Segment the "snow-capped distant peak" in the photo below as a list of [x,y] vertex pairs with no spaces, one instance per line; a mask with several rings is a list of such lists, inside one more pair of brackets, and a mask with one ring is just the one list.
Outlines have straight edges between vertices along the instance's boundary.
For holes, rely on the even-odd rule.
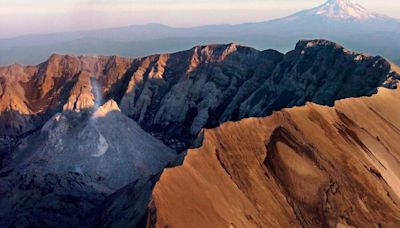
[[361,21],[382,17],[381,15],[371,12],[360,5],[353,3],[349,0],[329,0],[320,6],[303,12],[304,14],[309,15],[316,15],[323,16],[330,19],[335,19],[342,20],[342,19],[349,20],[347,19],[354,20],[363,20]]

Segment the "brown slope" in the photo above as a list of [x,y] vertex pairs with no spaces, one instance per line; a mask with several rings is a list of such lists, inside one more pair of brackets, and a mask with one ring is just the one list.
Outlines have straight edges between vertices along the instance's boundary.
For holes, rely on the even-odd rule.
[[[14,111],[11,116],[1,113],[0,127],[5,126],[0,133],[8,136],[27,132],[27,123],[32,123],[34,128],[41,125],[55,111],[79,111],[93,107],[96,102],[96,81],[100,86],[100,92],[105,99],[114,98],[119,102],[124,112],[134,119],[139,121],[146,130],[162,132],[167,140],[176,138],[187,143],[186,136],[193,136],[203,127],[214,126],[228,120],[236,120],[250,116],[262,116],[285,107],[303,104],[309,100],[325,104],[332,104],[335,100],[345,97],[368,95],[373,94],[379,86],[394,88],[394,79],[398,77],[391,71],[389,62],[380,57],[373,57],[351,52],[336,44],[328,41],[300,41],[294,50],[284,55],[275,51],[259,51],[233,44],[201,46],[180,53],[156,55],[138,59],[128,59],[116,57],[79,57],[54,55],[47,62],[35,67],[0,68],[1,88],[0,102],[7,112]],[[113,210],[113,217],[106,209],[104,218],[122,218],[118,210]],[[12,118],[14,123],[10,129],[8,118]],[[112,134],[116,132],[109,128],[106,132]],[[126,212],[126,206],[117,205]],[[133,196],[138,191],[134,185]],[[121,137],[130,141],[133,137]],[[16,100],[19,105],[12,105]],[[133,215],[137,217],[137,209]],[[28,111],[24,113],[25,105]]]
[[41,126],[55,113],[62,110],[64,105],[68,109],[81,109],[88,108],[94,100],[92,93],[92,86],[89,79],[101,80],[103,83],[103,92],[109,92],[114,84],[122,78],[132,63],[132,59],[116,57],[78,57],[66,55],[52,55],[49,60],[36,66],[32,66],[24,67],[20,65],[14,65],[7,67],[0,67],[0,136],[17,136],[28,132],[31,130]]
[[391,63],[391,68],[395,70],[393,71],[400,72],[400,68],[399,65],[394,64],[396,63]]
[[390,90],[381,88],[376,96],[341,100],[332,108],[309,103],[305,106],[288,109],[275,113],[271,117],[246,119],[239,122],[228,122],[215,129],[205,131],[203,144],[199,149],[190,149],[183,165],[165,171],[153,192],[153,201],[150,207],[149,227],[261,227],[397,227],[400,223],[400,111],[400,89]]

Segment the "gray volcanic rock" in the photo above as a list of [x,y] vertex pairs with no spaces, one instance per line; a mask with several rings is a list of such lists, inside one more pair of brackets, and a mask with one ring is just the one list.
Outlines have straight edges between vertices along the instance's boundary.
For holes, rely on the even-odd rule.
[[108,101],[94,113],[86,112],[59,113],[54,116],[45,124],[41,130],[24,139],[10,157],[5,160],[5,167],[0,172],[4,177],[0,179],[1,192],[0,203],[0,226],[69,226],[81,225],[91,216],[91,212],[105,200],[107,196],[126,185],[133,183],[138,188],[146,184],[149,178],[160,173],[165,167],[176,159],[176,153],[145,132],[132,120],[122,114],[114,101]]
[[146,219],[146,209],[151,198],[151,194],[154,186],[159,179],[159,175],[155,175],[145,180],[146,185],[138,185],[134,182],[117,191],[108,197],[98,209],[90,221],[92,227],[145,227]]
[[390,69],[390,63],[380,57],[372,57],[352,52],[332,42],[321,40],[314,41],[301,41],[296,45],[296,49],[284,55],[270,50],[259,52],[255,50],[235,45],[198,47],[186,53],[189,62],[182,67],[183,53],[159,56],[151,65],[146,61],[132,77],[127,90],[121,102],[122,111],[133,118],[138,120],[146,130],[161,132],[169,138],[189,138],[199,132],[202,127],[214,127],[228,120],[237,120],[247,117],[268,115],[275,111],[285,107],[290,107],[303,104],[307,101],[312,101],[320,104],[333,105],[335,100],[348,97],[370,95],[375,92],[377,87],[382,86],[394,88],[393,78],[399,77]]
[[272,50],[260,51],[234,44],[201,46],[178,53],[156,55],[134,59],[115,57],[82,57],[54,55],[46,62],[36,66],[23,67],[18,65],[0,68],[0,226],[53,226],[86,226],[90,224],[104,224],[108,226],[137,225],[144,216],[151,190],[163,169],[180,163],[185,153],[178,155],[155,137],[162,139],[165,144],[179,151],[187,150],[202,128],[214,127],[226,121],[234,121],[249,117],[265,116],[283,108],[302,105],[309,101],[332,106],[336,100],[348,97],[373,95],[379,87],[394,88],[400,76],[394,71],[394,66],[383,58],[364,55],[350,51],[335,43],[325,40],[299,41],[294,50],[285,54]]
[[[323,40],[299,41],[295,49],[285,55],[273,50],[260,51],[234,44],[199,46],[187,51],[170,54],[164,54],[135,59],[128,59],[117,57],[81,57],[53,55],[47,62],[35,67],[24,67],[16,65],[0,69],[3,91],[7,91],[0,102],[0,122],[1,134],[5,136],[18,136],[41,125],[51,116],[62,109],[79,111],[95,106],[95,87],[109,99],[115,99],[120,105],[122,112],[137,121],[147,131],[153,133],[169,145],[182,149],[187,147],[194,136],[204,127],[214,127],[228,120],[238,120],[247,117],[268,115],[282,108],[302,105],[309,101],[332,106],[334,101],[342,98],[372,95],[379,86],[394,88],[398,75],[391,70],[390,63],[381,57],[374,57],[352,52],[333,42]],[[19,113],[12,118],[7,116],[7,112]],[[41,121],[31,119],[40,117]]]

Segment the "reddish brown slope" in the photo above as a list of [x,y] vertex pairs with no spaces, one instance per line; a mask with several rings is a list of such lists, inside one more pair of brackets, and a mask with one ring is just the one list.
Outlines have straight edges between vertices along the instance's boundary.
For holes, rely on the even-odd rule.
[[117,57],[78,57],[66,55],[52,55],[49,60],[36,66],[32,66],[24,67],[20,65],[14,65],[7,67],[0,67],[0,136],[17,136],[25,134],[31,130],[41,126],[54,114],[62,110],[62,108],[70,110],[78,110],[91,107],[94,102],[91,80],[95,80],[102,81],[102,90],[106,93],[112,93],[113,87],[118,87],[118,83],[130,67],[132,63],[132,59]]
[[378,94],[372,97],[348,99],[340,101],[332,108],[309,103],[306,106],[284,110],[266,118],[253,118],[234,123],[227,123],[213,130],[206,130],[202,147],[190,150],[182,166],[166,170],[154,189],[148,226],[167,227],[302,227],[396,227],[400,222],[400,111],[400,90],[380,89]]

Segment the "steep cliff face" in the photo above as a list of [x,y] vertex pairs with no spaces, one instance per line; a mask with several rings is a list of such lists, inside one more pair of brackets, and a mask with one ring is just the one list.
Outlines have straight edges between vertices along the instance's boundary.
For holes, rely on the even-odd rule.
[[70,56],[52,55],[48,61],[37,66],[23,67],[19,65],[13,65],[9,67],[0,68],[0,136],[18,136],[43,125],[51,116],[62,109],[73,110],[85,109],[94,107],[94,102],[93,87],[90,79],[99,80],[104,83],[101,89],[102,92],[108,92],[112,90],[111,86],[115,86],[118,80],[122,78],[131,64],[132,60],[115,57],[78,57]]
[[145,129],[161,132],[169,138],[189,138],[197,133],[204,127],[212,127],[229,120],[237,120],[251,116],[264,116],[282,108],[303,104],[308,101],[332,105],[335,100],[347,97],[369,95],[373,93],[378,86],[395,87],[391,80],[396,74],[391,73],[390,66],[385,60],[379,57],[370,57],[351,52],[336,44],[326,41],[302,41],[298,43],[295,50],[285,55],[270,50],[261,52],[234,45],[224,46],[199,47],[185,53],[189,56],[188,65],[182,68],[182,63],[176,59],[182,59],[182,53],[159,58],[150,68],[149,77],[142,79],[142,74],[134,75],[121,102],[121,108],[127,114],[138,120]]
[[[328,40],[299,41],[294,51],[284,54],[271,50],[261,51],[235,44],[199,46],[187,51],[132,59],[116,57],[81,57],[53,55],[42,65],[25,67],[14,65],[0,69],[0,226],[73,226],[94,224],[108,226],[135,226],[141,222],[153,187],[163,169],[168,166],[175,166],[186,153],[177,154],[171,148],[181,151],[188,148],[202,129],[249,117],[267,116],[283,108],[303,105],[308,101],[332,106],[337,99],[373,95],[381,86],[394,90],[400,77],[393,65],[382,58],[354,53]],[[311,105],[282,112],[265,119],[252,119],[226,124],[216,130],[208,131],[199,153],[190,152],[183,166],[166,172],[155,191],[148,224],[153,225],[250,227],[254,225],[269,226],[324,226],[334,224],[348,225],[376,221],[389,224],[397,223],[398,209],[389,199],[397,203],[396,180],[398,172],[390,167],[397,164],[397,154],[393,151],[398,141],[395,134],[397,115],[395,108],[397,91],[382,90],[376,98],[366,99],[354,100],[360,107],[351,105],[332,108]],[[384,130],[374,132],[373,128],[382,125]],[[382,92],[390,98],[381,102]],[[386,207],[376,211],[380,201]],[[374,189],[371,194],[363,191],[368,188]],[[361,206],[350,206],[358,200]],[[373,115],[370,121],[363,116]]]
[[346,99],[337,102],[333,108],[310,103],[300,107],[285,109],[265,118],[251,118],[235,122],[228,122],[213,130],[205,130],[203,144],[199,149],[190,149],[182,166],[168,169],[162,175],[153,192],[153,200],[149,210],[148,227],[330,227],[396,227],[400,222],[400,108],[400,89],[391,90],[380,88],[378,94],[371,97]]
[[260,51],[234,44],[201,46],[182,52],[158,55],[135,59],[128,59],[116,57],[81,57],[53,55],[47,62],[34,67],[24,67],[16,65],[0,69],[1,89],[1,106],[0,127],[2,136],[21,135],[40,126],[57,111],[66,110],[84,110],[95,106],[96,90],[103,94],[105,99],[113,99],[118,102],[123,112],[138,122],[144,129],[157,135],[169,144],[177,144],[181,149],[187,147],[190,140],[204,127],[214,127],[228,120],[237,120],[252,116],[265,116],[281,108],[302,105],[307,101],[331,105],[335,100],[348,97],[370,95],[380,86],[395,88],[393,81],[396,76],[390,69],[390,63],[380,57],[372,57],[352,52],[332,42],[321,40],[300,41],[294,50],[284,55],[272,50]]

